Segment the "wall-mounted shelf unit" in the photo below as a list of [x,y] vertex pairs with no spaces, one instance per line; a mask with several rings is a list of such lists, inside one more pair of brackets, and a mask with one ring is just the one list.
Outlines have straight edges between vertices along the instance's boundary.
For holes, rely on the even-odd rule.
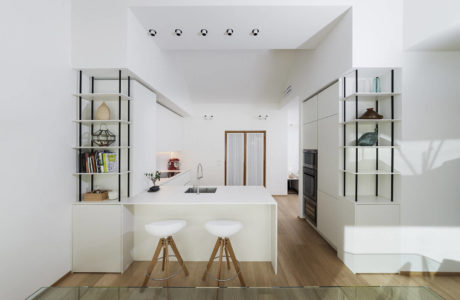
[[[342,162],[339,170],[342,174],[341,185],[341,197],[359,203],[379,204],[395,202],[395,178],[400,174],[395,168],[395,151],[398,147],[396,142],[398,133],[396,126],[401,122],[399,109],[401,100],[400,86],[401,82],[400,69],[394,68],[364,68],[362,69],[354,69],[346,74],[341,78],[342,94],[339,101],[341,110],[340,121]],[[378,139],[376,144],[372,146],[358,146],[357,142],[362,135],[367,132],[373,132],[375,129],[378,133]],[[378,113],[383,115],[383,119],[360,119],[367,108],[372,108]]]
[[[118,202],[124,196],[130,197],[130,127],[131,123],[130,110],[130,103],[132,99],[130,93],[131,78],[128,75],[127,80],[123,79],[127,84],[127,93],[122,93],[122,70],[112,70],[118,74],[118,91],[111,93],[95,93],[95,80],[102,80],[106,77],[96,78],[88,74],[90,93],[83,93],[83,71],[79,70],[79,82],[78,93],[73,94],[78,101],[77,110],[77,120],[72,121],[78,126],[78,136],[77,145],[73,147],[77,152],[77,170],[73,174],[78,177],[78,201],[82,201],[83,182],[88,185],[84,189],[92,191],[99,185],[102,190],[107,186],[118,190]],[[102,173],[90,172],[82,172],[82,158],[84,153],[92,154],[96,151],[108,151],[113,150],[117,153],[118,165],[116,171]],[[107,146],[98,146],[93,143],[91,137],[95,130],[95,126],[105,126],[115,133],[116,139],[114,144]],[[95,102],[103,101],[110,102],[115,115],[114,119],[108,120],[95,120]],[[98,185],[95,185],[95,178],[107,178],[98,180]],[[127,184],[122,184],[122,178]],[[122,185],[127,188],[122,191]],[[88,101],[84,105],[83,100]],[[83,141],[84,138],[88,140]]]

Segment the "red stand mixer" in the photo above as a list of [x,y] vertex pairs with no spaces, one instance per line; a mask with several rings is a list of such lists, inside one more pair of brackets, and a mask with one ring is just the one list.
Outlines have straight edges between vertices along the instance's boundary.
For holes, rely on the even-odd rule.
[[[170,158],[168,161],[168,170],[180,170],[180,160],[177,158]],[[169,175],[170,178],[176,174],[174,172],[170,172]]]

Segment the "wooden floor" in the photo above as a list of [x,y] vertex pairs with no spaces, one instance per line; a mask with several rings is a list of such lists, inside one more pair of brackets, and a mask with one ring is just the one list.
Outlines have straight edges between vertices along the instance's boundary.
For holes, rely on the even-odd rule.
[[[240,262],[247,285],[251,287],[296,286],[428,286],[447,299],[460,299],[460,276],[433,276],[429,274],[413,276],[372,274],[365,274],[355,275],[337,258],[335,250],[329,246],[323,238],[303,220],[297,218],[297,195],[275,196],[279,205],[278,218],[278,275],[273,274],[271,263],[249,262]],[[56,285],[60,286],[136,287],[142,284],[149,262],[134,262],[124,274],[74,273],[66,277]],[[181,273],[175,278],[170,280],[170,286],[192,287],[197,286],[216,286],[216,282],[211,279],[200,281],[207,262],[185,262],[191,274],[187,278]],[[239,286],[238,278],[225,283],[225,286]],[[148,286],[165,286],[164,282],[151,281]],[[171,270],[175,269],[177,265],[171,264]],[[153,276],[161,276],[161,274],[154,272]],[[228,276],[225,269],[222,276]],[[238,256],[238,249],[234,250]]]

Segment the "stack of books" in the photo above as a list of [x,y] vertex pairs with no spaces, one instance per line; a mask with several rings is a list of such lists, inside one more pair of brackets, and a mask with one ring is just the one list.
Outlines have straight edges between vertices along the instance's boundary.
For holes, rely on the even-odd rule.
[[86,152],[82,153],[79,162],[80,166],[79,167],[80,173],[118,173],[118,157],[117,153],[106,151],[95,151],[93,152]]

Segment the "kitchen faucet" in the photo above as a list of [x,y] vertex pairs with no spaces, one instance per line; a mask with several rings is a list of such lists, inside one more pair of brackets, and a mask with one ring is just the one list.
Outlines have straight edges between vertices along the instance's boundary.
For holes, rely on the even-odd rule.
[[197,168],[196,176],[197,182],[197,187],[196,185],[197,193],[198,195],[199,193],[199,180],[203,178],[203,168],[201,163],[198,163]]

